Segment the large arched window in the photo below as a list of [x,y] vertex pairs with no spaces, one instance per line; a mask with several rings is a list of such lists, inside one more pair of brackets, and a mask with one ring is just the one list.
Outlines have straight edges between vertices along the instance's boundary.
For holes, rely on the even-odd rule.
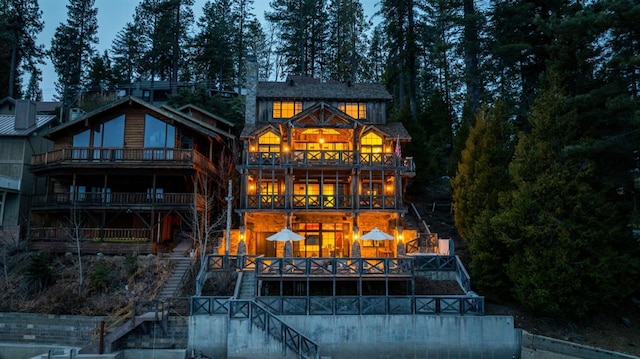
[[383,138],[373,132],[369,132],[361,138],[361,153],[383,153]]
[[270,131],[265,133],[258,138],[258,152],[280,152],[281,137]]

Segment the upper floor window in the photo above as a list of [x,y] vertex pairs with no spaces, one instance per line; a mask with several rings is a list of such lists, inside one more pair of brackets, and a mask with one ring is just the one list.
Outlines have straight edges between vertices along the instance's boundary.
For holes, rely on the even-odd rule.
[[98,129],[94,131],[93,147],[123,147],[124,143],[124,124],[125,116],[122,115],[99,125]]
[[145,148],[175,148],[175,127],[157,119],[147,114],[145,117],[145,122],[144,145]]
[[373,132],[369,132],[361,138],[361,153],[383,153],[383,138]]
[[366,119],[366,103],[358,102],[349,102],[345,103],[339,103],[338,108],[343,112],[355,119]]
[[269,131],[258,138],[258,146],[259,144],[258,152],[280,152],[280,148],[281,138],[274,133]]
[[302,102],[286,101],[274,101],[273,106],[273,118],[276,119],[290,118],[294,116],[302,111]]

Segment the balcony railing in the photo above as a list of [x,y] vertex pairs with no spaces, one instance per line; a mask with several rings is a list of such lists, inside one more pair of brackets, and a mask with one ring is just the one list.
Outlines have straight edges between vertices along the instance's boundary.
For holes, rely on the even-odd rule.
[[248,152],[245,158],[245,165],[279,166],[287,164],[296,165],[308,164],[317,165],[357,165],[377,167],[401,167],[403,172],[415,172],[413,157],[399,158],[394,154],[386,153],[360,153],[358,156],[358,151],[312,150],[296,150],[287,153],[273,152]]
[[77,238],[83,241],[98,241],[102,240],[107,242],[126,243],[141,242],[150,240],[151,234],[151,230],[142,228],[79,228],[77,235],[73,228],[49,227],[35,227],[30,229],[30,240],[69,240]]
[[63,164],[71,164],[75,165],[86,164],[106,163],[121,164],[141,163],[171,165],[182,164],[197,165],[210,170],[214,169],[213,163],[204,156],[196,151],[192,149],[156,148],[105,148],[75,147],[73,148],[65,148],[34,155],[33,154],[31,163],[34,168],[41,166]]
[[[117,192],[111,193],[83,192],[77,192],[75,193],[58,193],[40,196],[35,196],[32,203],[34,207],[75,205],[82,206],[100,206],[105,205],[109,206],[126,205],[140,205],[142,206],[154,204],[177,206],[188,206],[194,204],[194,193],[147,193],[143,192],[129,193],[121,193]],[[197,194],[198,204],[203,201],[203,197]]]
[[339,210],[350,209],[356,209],[355,204],[357,201],[359,209],[398,209],[396,205],[398,201],[395,195],[363,195],[359,196],[345,195],[292,195],[290,204],[288,204],[285,195],[265,195],[251,194],[247,196],[247,209],[335,209]]

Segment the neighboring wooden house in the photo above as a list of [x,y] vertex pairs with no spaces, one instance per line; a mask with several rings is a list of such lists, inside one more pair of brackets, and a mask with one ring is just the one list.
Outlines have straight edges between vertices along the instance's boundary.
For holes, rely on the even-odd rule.
[[45,136],[54,142],[53,150],[33,156],[31,170],[44,185],[44,191],[37,193],[33,201],[30,240],[30,249],[62,251],[73,250],[74,240],[80,239],[83,252],[123,253],[132,252],[143,253],[156,252],[156,245],[168,242],[184,233],[199,239],[198,232],[210,219],[214,205],[209,202],[214,177],[219,175],[218,160],[221,156],[231,156],[234,137],[231,133],[233,124],[194,106],[186,106],[179,110],[166,107],[157,107],[134,97],[127,97],[114,102],[54,129]]
[[[314,79],[290,77],[286,82],[257,82],[254,75],[248,79],[248,89],[246,123],[240,138],[243,142],[244,149],[241,161],[236,167],[241,175],[240,203],[236,211],[241,217],[241,227],[235,240],[246,240],[247,253],[281,257],[284,245],[268,241],[267,237],[286,227],[304,236],[306,240],[293,243],[293,256],[350,257],[353,240],[376,227],[400,240],[403,238],[404,220],[403,193],[408,179],[416,174],[412,158],[402,157],[400,143],[412,140],[402,123],[386,123],[386,105],[393,98],[382,85],[366,83],[325,83]],[[391,256],[395,254],[395,241],[362,241],[362,256]]]
[[55,122],[56,116],[52,115],[40,115],[36,113],[36,104],[31,101],[6,98],[0,101],[0,240],[16,241],[24,235],[22,230],[27,224],[31,198],[34,191],[34,185],[33,176],[29,170],[28,165],[34,153],[44,152],[52,149],[52,143],[42,138],[42,132],[48,128]]

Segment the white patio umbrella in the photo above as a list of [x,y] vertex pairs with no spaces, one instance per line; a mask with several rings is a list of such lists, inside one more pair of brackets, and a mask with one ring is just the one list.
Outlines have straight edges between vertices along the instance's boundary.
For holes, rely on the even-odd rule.
[[[391,240],[396,239],[391,235],[382,231],[376,227],[369,232],[361,236],[362,241],[363,240]],[[376,255],[377,257],[378,248],[376,245]]]
[[304,240],[305,237],[296,233],[292,231],[288,228],[285,228],[280,231],[266,238],[266,239],[270,241],[274,241],[285,242],[285,250],[284,257],[291,257],[293,254],[292,246],[289,241],[297,241]]

